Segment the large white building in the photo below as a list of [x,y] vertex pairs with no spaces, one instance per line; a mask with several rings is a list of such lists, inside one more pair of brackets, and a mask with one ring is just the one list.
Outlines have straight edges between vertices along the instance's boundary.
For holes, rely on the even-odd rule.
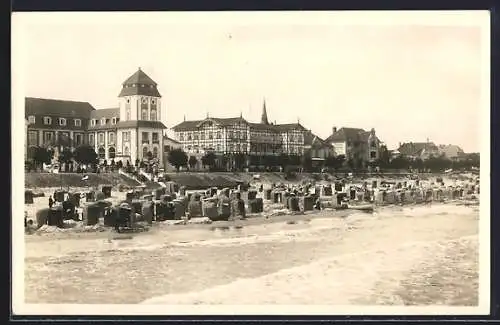
[[63,146],[75,147],[85,144],[93,146],[101,161],[128,161],[133,164],[138,160],[145,159],[150,155],[158,159],[160,165],[163,166],[163,133],[166,128],[162,121],[161,97],[156,83],[139,68],[133,75],[123,82],[121,91],[118,96],[118,107],[106,109],[95,109],[90,103],[50,99],[30,98],[25,98],[25,116],[28,121],[27,136],[27,147],[42,146],[52,147],[57,149]]

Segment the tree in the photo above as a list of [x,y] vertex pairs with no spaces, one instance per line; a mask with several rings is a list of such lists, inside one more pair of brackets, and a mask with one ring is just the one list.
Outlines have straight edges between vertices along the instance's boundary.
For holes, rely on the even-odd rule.
[[60,153],[58,159],[59,162],[64,164],[69,163],[72,161],[73,157],[73,153],[69,148],[65,147]]
[[230,159],[228,155],[226,154],[225,153],[222,157],[221,161],[222,163],[223,168],[226,169],[227,169],[227,165]]
[[170,151],[168,155],[168,159],[169,163],[175,167],[178,172],[181,166],[185,166],[187,165],[188,157],[186,153],[181,149],[174,149]]
[[213,169],[215,166],[216,157],[214,153],[212,152],[208,152],[201,158],[203,166],[207,166],[211,169]]
[[312,157],[311,157],[310,153],[305,153],[301,158],[301,164],[304,170],[307,171],[311,171],[312,167]]
[[74,158],[78,163],[87,165],[90,164],[94,164],[98,161],[98,156],[94,149],[94,148],[91,147],[87,145],[83,145],[81,146],[76,148],[74,152]]
[[33,160],[36,166],[38,167],[42,165],[43,164],[50,164],[51,161],[53,157],[54,153],[53,151],[43,147],[34,147],[33,152]]
[[283,169],[284,170],[286,166],[288,166],[290,163],[290,156],[286,154],[280,154],[282,155],[278,156],[278,165],[282,167]]
[[406,158],[402,156],[394,158],[390,161],[389,168],[394,169],[406,169],[409,167],[410,163],[410,161]]
[[446,159],[443,155],[438,157],[431,157],[424,162],[424,166],[429,169],[433,172],[440,172],[451,167],[453,165],[452,164],[451,160]]
[[188,163],[189,163],[190,168],[193,169],[195,168],[198,161],[198,159],[194,156],[190,156],[189,159]]
[[344,164],[346,160],[346,159],[345,155],[339,155],[335,157],[335,165],[333,167],[336,169],[341,169]]
[[381,168],[385,168],[389,167],[390,163],[390,154],[388,150],[386,145],[381,145],[379,151],[379,158],[377,161],[377,165]]

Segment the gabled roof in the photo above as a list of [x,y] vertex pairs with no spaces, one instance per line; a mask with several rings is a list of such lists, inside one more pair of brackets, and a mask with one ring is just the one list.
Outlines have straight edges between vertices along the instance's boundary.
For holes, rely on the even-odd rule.
[[310,131],[307,131],[304,135],[304,145],[314,147],[331,147],[331,144],[328,143],[324,140]]
[[346,141],[350,140],[351,141],[363,140],[368,139],[370,132],[368,132],[362,129],[358,128],[347,128],[343,127],[328,137],[325,141],[332,143],[330,142]]
[[107,109],[98,109],[91,112],[90,116],[92,119],[96,119],[118,117],[119,115],[119,108],[109,108]]
[[411,142],[407,143],[403,143],[397,150],[398,150],[400,154],[407,156],[416,156],[421,155],[424,150],[428,152],[434,152],[438,151],[438,147],[432,142],[418,142],[416,143]]
[[464,153],[463,149],[456,145],[440,145],[438,149],[440,153],[444,154],[447,158],[455,158],[460,157],[464,155]]
[[196,129],[198,127],[196,126],[204,120],[192,120],[188,121],[184,121],[172,127],[173,130],[176,131],[187,131]]
[[279,124],[273,125],[277,128],[282,131],[297,130],[306,130],[306,128],[299,123],[290,123],[288,124]]
[[25,117],[30,116],[42,115],[66,117],[83,118],[89,118],[91,113],[95,108],[87,102],[64,100],[27,97],[25,99]]
[[275,127],[276,126],[271,124],[253,123],[249,123],[250,127],[253,129],[259,130],[270,131],[278,133],[281,131],[279,129]]

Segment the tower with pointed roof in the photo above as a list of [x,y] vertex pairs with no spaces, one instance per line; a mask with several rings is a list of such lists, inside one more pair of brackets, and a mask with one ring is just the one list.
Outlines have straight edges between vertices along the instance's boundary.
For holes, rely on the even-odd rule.
[[261,120],[261,124],[269,125],[267,114],[266,103],[265,99],[264,98],[263,105]]
[[161,96],[157,87],[157,83],[138,67],[138,70],[123,82],[121,91],[118,96],[119,100],[119,118],[117,139],[118,141],[118,150],[125,159],[133,163],[137,160],[146,160],[151,156],[158,159],[160,165],[163,165],[163,132],[166,127],[161,121],[162,112],[161,107]]

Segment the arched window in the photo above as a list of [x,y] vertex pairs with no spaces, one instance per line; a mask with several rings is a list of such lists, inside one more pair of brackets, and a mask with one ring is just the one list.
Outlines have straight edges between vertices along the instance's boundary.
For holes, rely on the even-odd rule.
[[157,158],[158,156],[158,149],[159,148],[155,147],[153,149],[153,158]]
[[114,147],[110,147],[108,150],[109,156],[110,159],[114,159],[115,157],[115,149]]
[[146,109],[142,109],[141,119],[143,120],[147,120],[148,118],[147,110]]
[[105,159],[105,149],[102,147],[101,146],[98,150],[98,155],[99,159]]
[[124,154],[125,156],[129,156],[130,154],[130,152],[128,147],[125,147],[124,150]]
[[110,132],[108,136],[108,139],[110,144],[114,144],[115,142],[115,136],[114,132]]
[[148,149],[146,146],[144,147],[143,148],[143,158],[146,158],[147,157]]
[[156,110],[152,109],[150,115],[150,120],[155,121],[157,120],[157,114]]

